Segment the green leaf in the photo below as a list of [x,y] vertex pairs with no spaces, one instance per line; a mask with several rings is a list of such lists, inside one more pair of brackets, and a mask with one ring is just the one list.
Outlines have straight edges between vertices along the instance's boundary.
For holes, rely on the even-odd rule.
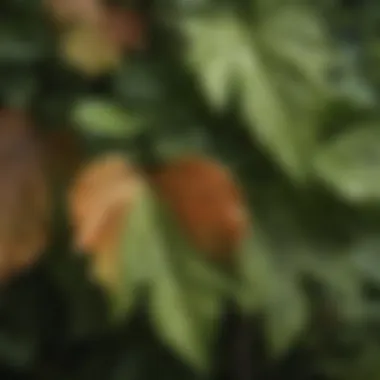
[[136,60],[131,59],[120,68],[115,74],[113,80],[113,91],[123,104],[127,105],[142,112],[146,110],[152,111],[167,106],[169,100],[167,84],[163,79],[162,73],[165,69],[164,65],[156,62],[150,56],[148,61],[144,61],[140,59]]
[[[155,218],[157,225],[156,229],[157,243],[155,253],[155,265],[157,269],[152,288],[151,310],[152,322],[161,338],[189,363],[193,367],[203,372],[207,372],[210,368],[213,344],[218,326],[219,318],[222,312],[222,294],[213,282],[206,284],[193,277],[194,273],[200,274],[199,269],[203,270],[203,274],[211,274],[202,265],[195,268],[198,272],[191,270],[191,264],[199,264],[199,262],[190,260],[200,253],[194,251],[187,241],[178,230],[177,226],[173,225],[167,215],[163,214],[163,210],[158,208]],[[224,280],[217,277],[220,286],[224,288],[230,286]]]
[[303,176],[310,161],[315,144],[318,121],[317,113],[323,105],[329,90],[327,74],[332,58],[329,44],[318,19],[307,8],[283,7],[269,17],[261,19],[254,27],[246,24],[231,12],[215,14],[208,16],[189,17],[180,20],[181,26],[190,43],[186,57],[190,67],[196,74],[211,105],[219,111],[226,107],[233,94],[232,89],[237,91],[240,111],[247,122],[252,135],[267,147],[285,169],[297,179]]
[[145,188],[131,210],[127,213],[125,222],[124,233],[121,239],[119,251],[121,256],[119,273],[120,277],[120,286],[111,290],[111,305],[115,319],[121,319],[132,311],[138,299],[140,289],[146,286],[150,281],[154,272],[155,268],[150,256],[155,249],[156,241],[154,233],[156,228],[152,224],[152,196],[149,188]]
[[86,99],[78,103],[72,110],[72,120],[77,127],[86,133],[94,135],[102,135],[106,137],[132,137],[141,131],[142,125],[142,119],[130,114],[117,105],[106,100],[93,98],[95,99]]
[[1,75],[1,81],[0,94],[4,97],[6,106],[13,108],[24,108],[30,105],[35,98],[38,91],[38,82],[35,77],[33,72],[17,72],[12,75],[9,71],[5,74]]
[[[254,238],[249,241],[246,247],[247,252],[242,257],[241,267],[247,284],[246,289],[249,293],[250,301],[247,307],[264,312],[266,324],[266,333],[270,354],[275,358],[284,356],[305,330],[309,316],[305,296],[301,291],[295,271],[283,262],[279,262],[273,251],[274,247],[268,239],[268,232],[261,227],[260,223],[256,221]],[[273,239],[272,232],[269,239]]]
[[11,367],[20,369],[22,370],[29,369],[32,365],[39,348],[35,341],[30,341],[27,337],[22,338],[8,334],[2,330],[0,333],[0,357],[2,362],[5,363]]
[[[210,359],[207,355],[210,345],[203,340],[204,332],[209,333],[209,328],[200,329],[199,322],[205,324],[204,320],[199,321],[197,310],[193,310],[194,305],[182,282],[178,268],[177,263],[172,261],[172,250],[168,250],[167,242],[162,231],[163,222],[155,197],[147,188],[133,211],[129,213],[121,246],[122,260],[120,267],[120,274],[123,284],[114,292],[113,299],[116,315],[119,319],[130,313],[134,306],[141,289],[148,288],[149,294],[149,306],[152,324],[164,341],[194,366],[205,369]],[[214,310],[213,303],[202,303],[214,314],[219,314],[219,310]],[[208,327],[214,326],[214,317]],[[202,296],[207,295],[207,289],[202,289],[206,292]],[[183,255],[182,251],[177,253]]]
[[11,69],[16,65],[30,65],[42,61],[48,57],[50,53],[51,34],[49,34],[46,28],[46,24],[42,22],[39,18],[34,17],[29,14],[27,19],[19,19],[13,16],[12,22],[3,18],[0,27],[0,65],[11,65]]
[[202,254],[191,245],[170,214],[155,198],[148,189],[141,198],[140,202],[128,217],[121,247],[122,263],[120,270],[122,284],[116,291],[116,304],[119,317],[130,313],[136,302],[140,288],[148,289],[149,299],[148,305],[151,322],[160,338],[191,366],[201,372],[209,372],[217,336],[218,327],[227,299],[235,300],[243,312],[253,315],[257,311],[264,311],[268,317],[268,336],[274,355],[281,355],[288,349],[303,328],[306,317],[303,300],[289,277],[277,282],[275,269],[264,246],[260,246],[257,232],[254,240],[248,239],[242,250],[236,270],[230,272],[223,270],[205,260]]
[[314,165],[317,176],[327,184],[335,191],[347,200],[354,202],[371,202],[380,200],[380,181],[379,177],[380,167],[380,127],[377,121],[363,125],[358,125],[326,144],[315,157]]
[[336,306],[340,321],[352,323],[362,320],[364,313],[364,306],[362,294],[362,279],[357,265],[351,256],[337,255],[323,256],[318,257],[318,255],[309,253],[304,255],[300,260],[303,263],[305,272],[309,274],[322,285],[326,293],[326,300]]
[[358,270],[362,273],[364,278],[376,284],[380,284],[380,274],[378,270],[380,266],[380,258],[379,254],[380,250],[380,239],[377,233],[370,233],[365,235],[353,244],[352,248],[353,254],[352,253],[353,259],[358,268]]
[[278,274],[276,281],[277,287],[272,295],[271,300],[267,308],[267,319],[268,329],[267,333],[272,355],[278,357],[286,354],[293,345],[306,330],[309,315],[306,300],[304,295],[299,288],[295,279],[290,275]]
[[343,47],[338,57],[337,67],[338,71],[338,76],[334,90],[336,92],[337,98],[346,102],[353,108],[357,107],[367,109],[376,106],[376,94],[373,87],[374,87],[363,74],[359,63],[360,55],[360,51],[356,48],[350,45]]
[[207,138],[208,136],[204,133],[204,129],[198,128],[187,128],[184,126],[179,130],[175,131],[171,130],[156,137],[154,141],[154,154],[163,161],[173,160],[177,157],[186,155],[201,154],[211,150],[210,143]]

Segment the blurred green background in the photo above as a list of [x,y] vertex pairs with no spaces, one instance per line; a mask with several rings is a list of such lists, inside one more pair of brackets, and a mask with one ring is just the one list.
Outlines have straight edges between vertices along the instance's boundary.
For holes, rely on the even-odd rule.
[[[20,112],[32,123],[48,167],[54,202],[48,247],[36,264],[2,284],[0,300],[0,379],[109,380],[187,379],[280,380],[380,380],[380,133],[379,102],[380,78],[380,4],[374,0],[317,0],[156,0],[148,1],[44,0],[3,0],[0,5],[0,96],[3,111]],[[202,274],[191,273],[188,285],[180,281],[174,264],[156,262],[159,293],[133,284],[118,290],[124,313],[117,323],[110,322],[108,312],[109,295],[88,279],[86,257],[74,253],[71,228],[66,213],[66,190],[79,165],[113,150],[122,151],[143,167],[149,168],[181,154],[198,154],[215,157],[232,170],[246,194],[254,223],[253,238],[245,252],[254,258],[249,276],[254,283],[243,290],[253,302],[263,296],[267,307],[254,313],[230,311],[236,322],[220,323],[220,331],[210,341],[211,327],[227,318],[224,305],[211,319],[203,309],[223,298],[234,300],[230,287],[222,296],[213,291],[218,281],[229,286],[228,279],[204,265]],[[152,226],[145,237],[151,244],[131,247],[126,230],[121,254],[137,257],[135,267],[123,266],[126,279],[137,271],[148,250],[160,242]],[[166,243],[179,259],[188,248],[175,236],[166,236]],[[0,120],[3,136],[17,123],[12,116]],[[23,144],[16,147],[10,160],[25,160]],[[162,261],[171,260],[173,253],[163,248]],[[281,352],[273,357],[268,341]],[[5,174],[1,174],[2,187],[11,180]],[[132,307],[125,308],[132,296],[137,299]],[[7,207],[3,199],[0,210]]]

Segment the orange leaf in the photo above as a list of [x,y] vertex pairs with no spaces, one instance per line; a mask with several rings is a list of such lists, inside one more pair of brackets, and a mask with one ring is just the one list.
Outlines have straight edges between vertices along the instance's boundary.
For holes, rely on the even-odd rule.
[[86,165],[79,173],[71,188],[69,196],[69,216],[73,227],[74,239],[77,248],[90,253],[94,274],[99,277],[104,276],[102,280],[110,282],[116,278],[115,271],[117,267],[117,258],[116,245],[119,240],[125,217],[139,192],[142,180],[138,172],[128,163],[122,154],[110,154]]
[[177,217],[179,222],[197,247],[215,259],[227,259],[238,246],[248,231],[249,221],[249,215],[241,194],[230,172],[220,164],[209,159],[200,157],[184,157],[163,167],[153,179],[153,184],[172,209]]

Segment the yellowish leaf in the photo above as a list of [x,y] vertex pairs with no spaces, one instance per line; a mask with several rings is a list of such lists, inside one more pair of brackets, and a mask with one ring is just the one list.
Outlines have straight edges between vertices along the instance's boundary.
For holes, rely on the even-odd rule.
[[116,44],[112,43],[106,34],[96,26],[86,26],[88,25],[74,28],[68,31],[61,36],[61,54],[62,58],[68,65],[89,76],[97,76],[111,71],[118,66],[122,58],[122,49]]
[[73,228],[74,238],[77,248],[86,251],[90,256],[92,272],[94,277],[104,285],[108,286],[118,280],[117,272],[118,268],[117,246],[125,218],[139,193],[143,183],[142,178],[132,165],[130,165],[122,154],[111,154],[95,160],[84,167],[79,173],[70,190],[69,199],[69,215]]

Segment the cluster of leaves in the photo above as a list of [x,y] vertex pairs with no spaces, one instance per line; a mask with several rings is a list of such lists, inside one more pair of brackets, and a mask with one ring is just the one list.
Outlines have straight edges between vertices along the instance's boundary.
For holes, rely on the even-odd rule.
[[[380,371],[377,359],[380,348],[378,332],[380,279],[377,268],[379,250],[380,202],[380,128],[379,101],[380,79],[379,30],[380,8],[375,2],[353,3],[336,1],[216,0],[97,1],[93,0],[3,0],[0,5],[1,33],[0,57],[1,145],[0,279],[2,283],[0,309],[0,375],[4,378],[35,378],[150,379],[157,376],[199,379],[223,368],[224,360],[215,353],[226,300],[233,302],[245,316],[264,315],[264,325],[256,321],[275,359],[286,357],[300,341],[303,353],[311,351],[319,369],[331,380],[379,379]],[[215,238],[223,247],[234,224],[223,221],[220,204],[232,204],[250,215],[252,233],[244,241],[235,270],[204,258],[202,242],[214,249]],[[94,158],[117,149],[133,163],[130,171],[117,155],[115,167],[90,174],[84,181],[78,168]],[[242,207],[234,186],[221,184],[225,166],[231,169],[247,200]],[[203,157],[201,168],[185,170],[178,156]],[[68,198],[72,176],[78,176],[80,189]],[[194,205],[195,194],[208,189],[208,198]],[[108,318],[109,302],[118,316],[116,324]],[[209,169],[207,157],[214,157],[220,164]],[[184,198],[192,183],[200,184],[188,198]],[[96,254],[76,255],[83,248]],[[89,268],[101,286],[92,281]],[[174,207],[167,211],[163,199]],[[73,210],[67,213],[67,199]],[[256,362],[252,352],[248,362]],[[268,379],[257,371],[257,378]]]

